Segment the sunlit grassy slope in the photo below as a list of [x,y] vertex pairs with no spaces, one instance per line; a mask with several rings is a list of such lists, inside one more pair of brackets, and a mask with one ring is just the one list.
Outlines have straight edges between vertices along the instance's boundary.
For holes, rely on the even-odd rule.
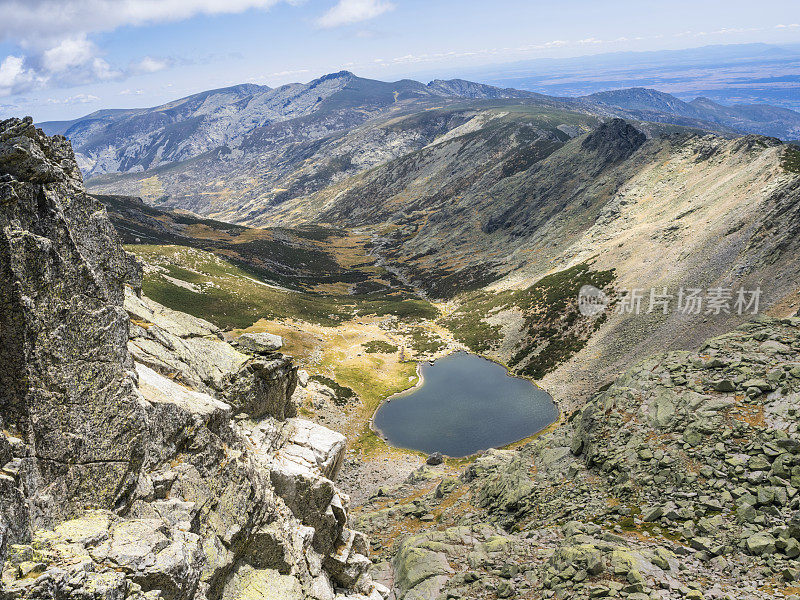
[[356,296],[299,292],[285,289],[260,281],[257,273],[236,265],[212,253],[195,248],[170,245],[128,245],[127,249],[137,255],[148,265],[143,286],[145,294],[160,303],[210,321],[223,328],[245,328],[262,318],[292,318],[327,325],[335,325],[362,315],[394,315],[406,318],[435,318],[437,309],[427,301],[417,298],[383,293],[367,294]]

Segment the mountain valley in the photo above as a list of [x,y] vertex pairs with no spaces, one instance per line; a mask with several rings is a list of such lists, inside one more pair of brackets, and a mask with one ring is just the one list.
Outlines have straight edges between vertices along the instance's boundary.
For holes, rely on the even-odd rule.
[[[156,600],[443,600],[461,598],[796,599],[800,594],[800,152],[800,113],[768,106],[727,106],[634,87],[567,99],[459,80],[378,82],[345,71],[275,89],[248,84],[200,93],[151,109],[99,111],[78,120],[34,125],[31,119],[0,121],[0,336],[7,349],[0,360],[3,434],[0,438],[0,524],[3,598],[39,600],[60,598]],[[556,422],[528,438],[463,459],[391,447],[371,423],[382,401],[423,382],[417,365],[460,350],[486,357],[549,392],[559,411]],[[699,291],[705,304],[693,311],[679,305],[687,290]],[[758,306],[738,307],[737,292],[757,294]],[[588,313],[582,300],[587,289],[604,303]]]

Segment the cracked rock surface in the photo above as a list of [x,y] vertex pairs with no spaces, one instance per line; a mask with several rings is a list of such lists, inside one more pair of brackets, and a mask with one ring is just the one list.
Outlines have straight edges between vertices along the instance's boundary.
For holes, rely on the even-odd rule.
[[367,538],[348,527],[348,498],[333,484],[345,450],[344,438],[322,427],[298,419],[291,398],[298,377],[290,359],[277,353],[243,354],[225,343],[214,325],[168,309],[139,295],[140,268],[121,246],[102,206],[85,194],[69,143],[62,136],[47,137],[27,119],[0,121],[0,418],[0,557],[3,561],[1,598],[81,598],[171,600],[270,598],[360,599],[381,600],[389,591],[370,579]]

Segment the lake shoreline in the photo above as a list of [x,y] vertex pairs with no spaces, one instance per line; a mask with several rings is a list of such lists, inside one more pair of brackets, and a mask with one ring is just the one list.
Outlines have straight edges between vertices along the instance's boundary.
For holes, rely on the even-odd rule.
[[463,349],[458,349],[431,360],[418,361],[416,369],[417,380],[414,384],[381,400],[369,419],[369,427],[372,432],[391,448],[417,454],[429,455],[433,453],[392,443],[382,429],[375,422],[378,412],[393,400],[413,393],[424,387],[425,379],[422,366],[426,363],[431,366],[440,360],[458,354],[463,354],[468,357],[473,357],[484,360],[503,369],[507,377],[530,384],[536,390],[546,395],[555,413],[553,419],[535,431],[519,438],[496,446],[492,446],[467,454],[456,456],[439,451],[446,459],[459,460],[469,460],[479,456],[491,449],[501,449],[530,440],[558,424],[562,416],[561,412],[552,396],[546,390],[530,379],[513,374],[508,367],[501,362],[492,358]]
[[422,364],[426,362],[430,364],[453,353],[452,352],[432,361],[418,361],[416,367],[416,373],[417,381],[412,385],[405,389],[390,395],[381,401],[373,412],[369,420],[369,428],[385,443],[391,447],[411,452],[421,452],[408,448],[400,448],[391,444],[388,439],[378,427],[374,423],[375,417],[384,404],[389,403],[392,399],[404,394],[408,393],[418,388],[421,388],[424,383],[424,377],[422,373]]

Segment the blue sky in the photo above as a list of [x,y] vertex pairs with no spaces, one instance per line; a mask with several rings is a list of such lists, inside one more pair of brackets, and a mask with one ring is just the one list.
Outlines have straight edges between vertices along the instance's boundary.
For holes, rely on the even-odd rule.
[[451,74],[478,66],[533,58],[575,56],[625,50],[653,50],[751,42],[796,43],[800,40],[798,0],[655,1],[517,0],[293,0],[0,0],[0,116],[32,114],[37,121],[76,117],[101,108],[150,106],[206,89],[247,82],[273,86],[294,81],[307,81],[327,72],[347,69],[368,77],[391,79],[440,72]]

